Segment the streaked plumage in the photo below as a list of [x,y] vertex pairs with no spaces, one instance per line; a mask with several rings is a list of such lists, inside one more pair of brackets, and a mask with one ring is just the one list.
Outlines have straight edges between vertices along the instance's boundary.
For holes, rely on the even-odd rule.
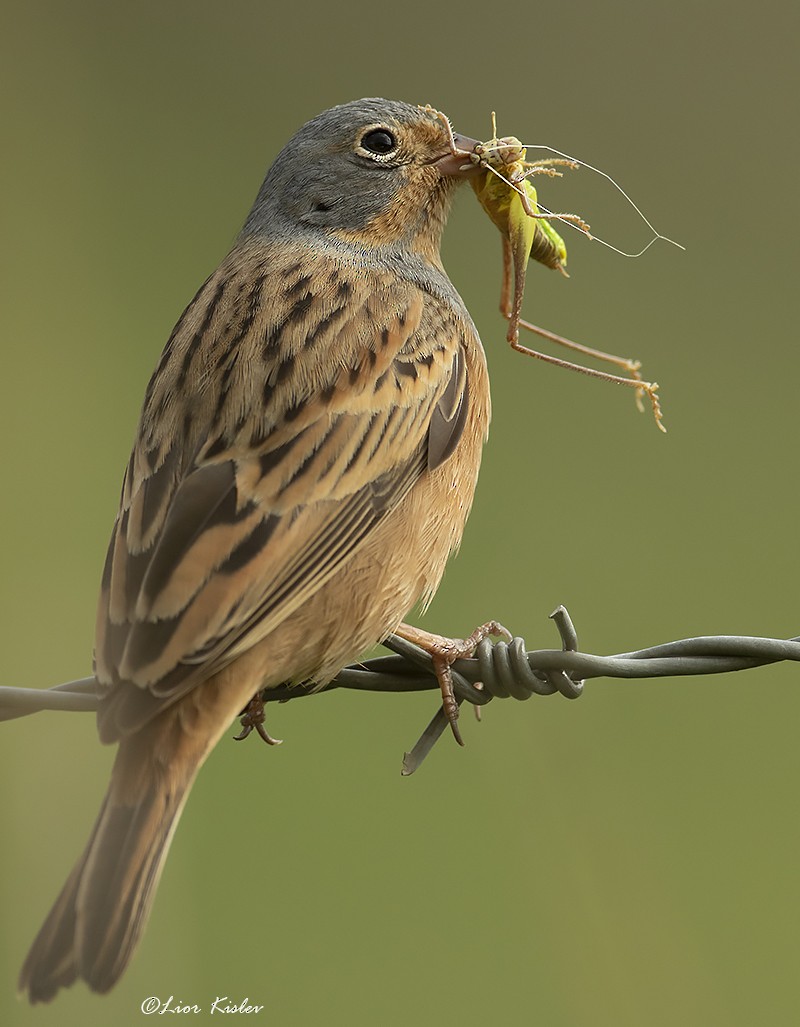
[[[103,694],[98,720],[100,738],[120,745],[109,789],[91,839],[27,957],[19,983],[33,1001],[45,1001],[80,976],[96,991],[108,991],[125,968],[147,917],[169,842],[191,784],[204,759],[257,689],[292,681],[326,683],[346,664],[396,627],[415,601],[432,596],[470,508],[489,417],[489,391],[483,351],[468,313],[441,266],[438,246],[460,162],[449,155],[447,132],[436,118],[406,104],[364,99],[326,112],[304,126],[276,159],[235,247],[195,296],[174,330],[148,387],[103,575],[96,634],[96,675]],[[377,126],[399,142],[392,155],[372,154],[361,144]]]

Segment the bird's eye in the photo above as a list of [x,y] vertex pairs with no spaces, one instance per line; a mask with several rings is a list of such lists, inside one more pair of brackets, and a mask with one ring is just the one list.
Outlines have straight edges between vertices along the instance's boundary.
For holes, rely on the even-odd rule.
[[365,134],[361,140],[361,147],[371,153],[378,155],[385,155],[395,149],[397,145],[396,139],[392,133],[386,129],[381,128],[371,130]]

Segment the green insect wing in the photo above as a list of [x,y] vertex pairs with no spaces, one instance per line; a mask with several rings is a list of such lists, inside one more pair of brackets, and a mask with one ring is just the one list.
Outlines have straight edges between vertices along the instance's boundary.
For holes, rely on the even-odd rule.
[[[515,267],[519,267],[531,259],[566,274],[567,251],[564,241],[547,220],[529,216],[519,192],[488,169],[483,174],[472,179],[472,186],[481,205],[492,221],[510,243]],[[537,191],[528,179],[522,179],[517,185],[524,190],[530,209],[538,214]]]

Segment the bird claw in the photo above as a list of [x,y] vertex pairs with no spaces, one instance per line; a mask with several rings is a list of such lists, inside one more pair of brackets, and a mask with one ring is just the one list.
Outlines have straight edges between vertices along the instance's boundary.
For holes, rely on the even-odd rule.
[[468,637],[461,639],[454,639],[433,634],[410,625],[403,624],[397,630],[397,634],[420,647],[431,656],[434,671],[442,693],[442,708],[457,744],[465,746],[457,723],[459,716],[459,703],[454,694],[452,672],[451,667],[457,660],[472,657],[478,645],[490,635],[502,636],[511,641],[512,635],[503,625],[496,621],[489,621],[476,628]]
[[265,743],[269,745],[281,745],[283,740],[271,737],[264,725],[265,717],[264,703],[260,694],[256,694],[249,702],[240,719],[242,730],[240,734],[233,736],[234,740],[240,741],[245,739],[255,730]]

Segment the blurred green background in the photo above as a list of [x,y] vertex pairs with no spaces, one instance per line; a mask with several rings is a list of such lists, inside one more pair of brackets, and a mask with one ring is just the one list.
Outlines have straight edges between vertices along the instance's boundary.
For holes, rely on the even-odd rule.
[[[501,256],[497,233],[465,189],[446,233],[445,263],[479,326],[491,366],[495,414],[476,501],[463,546],[423,624],[457,633],[496,616],[538,648],[558,644],[547,615],[561,601],[572,611],[584,650],[609,654],[698,633],[800,634],[797,600],[797,312],[797,4],[632,3],[466,6],[227,2],[5,3],[0,33],[2,89],[2,576],[3,684],[42,687],[89,672],[99,574],[145,383],[178,314],[233,240],[271,159],[298,126],[323,108],[366,94],[437,104],[464,133],[486,138],[493,108],[501,130],[575,154],[617,177],[662,232],[686,244],[685,254],[662,243],[631,261],[569,233],[571,280],[532,267],[524,307],[529,318],[577,340],[638,358],[661,385],[668,436],[635,411],[631,395],[512,354],[497,309]],[[286,745],[222,744],[200,776],[172,849],[149,931],[123,982],[103,999],[78,986],[32,1011],[14,997],[16,975],[29,943],[84,843],[104,789],[112,754],[97,743],[92,717],[46,714],[0,727],[0,1024],[139,1024],[148,995],[209,1005],[218,994],[266,1005],[259,1021],[289,1025],[542,1024],[551,1027],[797,1024],[797,976],[800,835],[797,823],[799,668],[785,666],[714,678],[636,683],[590,682],[581,701],[494,702],[479,725],[464,717],[465,750],[444,738],[415,778],[400,779],[400,761],[436,707],[434,696],[327,695],[275,708],[268,724]],[[583,170],[539,189],[550,208],[577,209],[616,246],[636,250],[649,236],[603,181]]]

